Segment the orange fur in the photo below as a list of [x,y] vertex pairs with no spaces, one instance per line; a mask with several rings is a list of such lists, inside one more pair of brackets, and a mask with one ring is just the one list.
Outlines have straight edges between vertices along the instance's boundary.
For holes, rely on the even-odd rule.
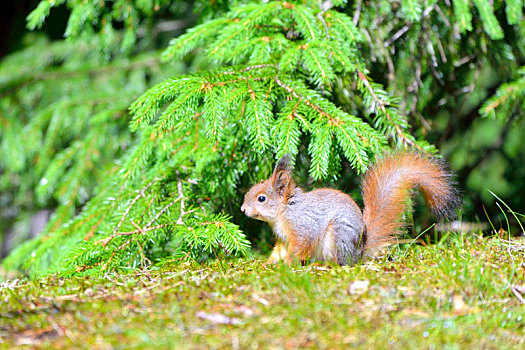
[[288,243],[288,256],[296,258],[303,262],[311,257],[314,247],[313,243],[307,241],[298,239],[297,235],[292,232],[290,232]]
[[367,239],[365,249],[375,248],[392,243],[396,234],[403,225],[400,221],[400,215],[407,209],[406,202],[410,190],[416,187],[420,189],[427,203],[437,216],[447,216],[456,205],[458,200],[453,186],[450,180],[451,175],[437,159],[423,156],[417,153],[401,153],[386,156],[367,171],[363,183],[363,194],[364,208],[363,217],[367,232]]

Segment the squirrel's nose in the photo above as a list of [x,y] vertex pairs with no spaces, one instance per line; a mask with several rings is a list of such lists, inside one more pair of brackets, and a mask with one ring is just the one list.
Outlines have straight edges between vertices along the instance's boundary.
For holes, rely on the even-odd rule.
[[246,211],[246,209],[244,205],[241,206],[241,210],[244,214]]

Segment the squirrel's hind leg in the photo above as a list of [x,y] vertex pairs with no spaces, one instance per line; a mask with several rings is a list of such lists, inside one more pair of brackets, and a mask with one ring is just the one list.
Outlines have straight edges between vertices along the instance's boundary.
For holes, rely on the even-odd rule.
[[332,227],[335,242],[337,263],[341,265],[353,265],[357,263],[361,257],[362,247],[364,245],[363,228],[363,224],[361,227],[357,227],[352,220],[348,220],[344,218],[337,218],[332,221],[331,229]]

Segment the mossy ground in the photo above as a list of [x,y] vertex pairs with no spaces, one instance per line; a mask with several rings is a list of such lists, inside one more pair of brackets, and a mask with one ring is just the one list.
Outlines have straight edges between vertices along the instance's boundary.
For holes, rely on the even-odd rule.
[[355,267],[312,265],[303,267],[267,266],[262,259],[243,259],[211,263],[207,265],[183,264],[137,274],[113,274],[103,277],[49,278],[5,283],[0,290],[0,347],[10,348],[26,345],[45,348],[230,348],[341,348],[356,347],[368,349],[381,348],[523,348],[525,344],[525,306],[520,300],[525,284],[524,242],[510,246],[500,239],[471,236],[467,239],[449,236],[444,242],[427,246],[405,245],[392,249],[388,255]]

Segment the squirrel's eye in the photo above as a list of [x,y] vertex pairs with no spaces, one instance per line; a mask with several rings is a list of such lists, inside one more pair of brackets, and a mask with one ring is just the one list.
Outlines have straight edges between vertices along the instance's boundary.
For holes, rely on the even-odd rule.
[[260,195],[257,200],[262,203],[263,202],[266,200],[266,196],[262,195]]

